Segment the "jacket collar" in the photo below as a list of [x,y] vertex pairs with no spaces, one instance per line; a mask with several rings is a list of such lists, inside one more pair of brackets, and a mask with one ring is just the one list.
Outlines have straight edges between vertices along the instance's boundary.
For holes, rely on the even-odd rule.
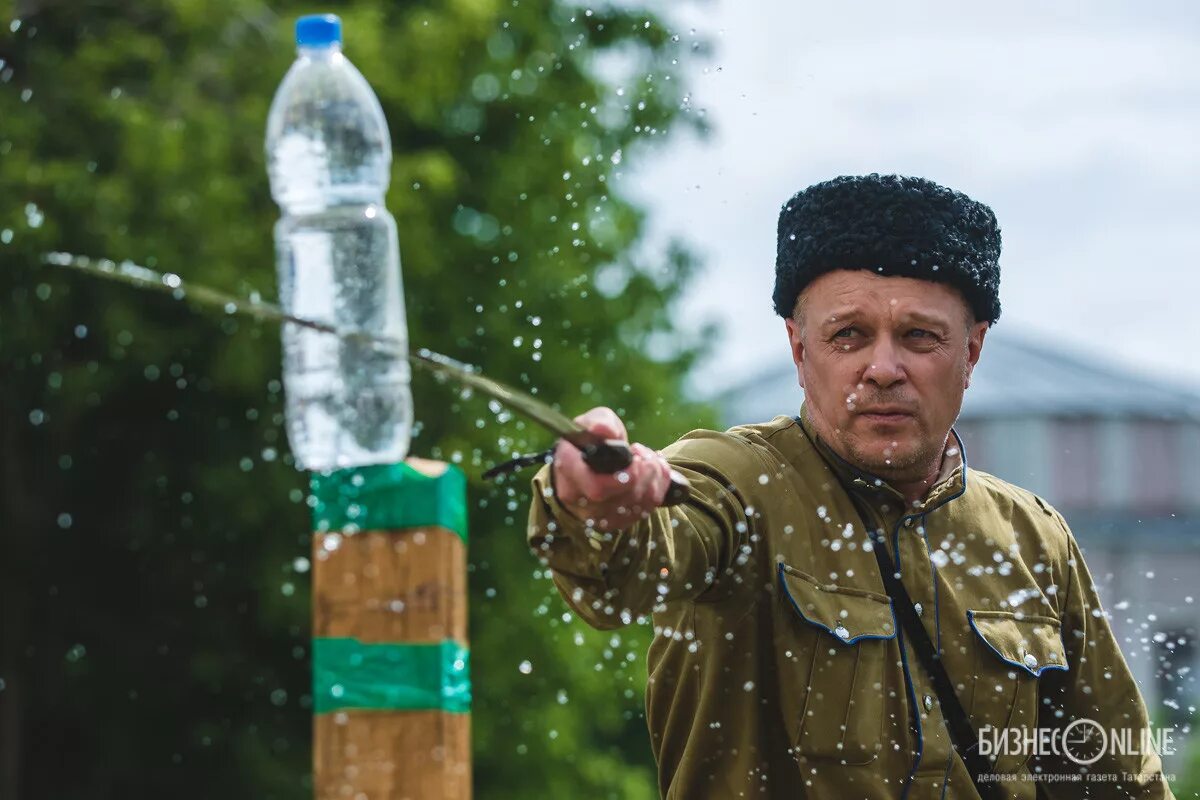
[[[802,403],[800,414],[795,418],[805,434],[829,466],[845,489],[877,502],[881,496],[891,496],[899,500],[900,507],[905,508],[904,495],[884,480],[845,460],[818,436],[813,426],[806,403]],[[967,465],[965,447],[957,432],[952,427],[946,445],[938,478],[919,505],[911,509],[905,509],[906,513],[925,514],[959,496],[966,490]]]

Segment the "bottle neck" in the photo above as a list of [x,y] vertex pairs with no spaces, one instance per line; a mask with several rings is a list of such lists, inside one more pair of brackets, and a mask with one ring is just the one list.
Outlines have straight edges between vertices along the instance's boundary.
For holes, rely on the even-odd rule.
[[327,60],[335,57],[341,55],[342,50],[340,44],[334,43],[324,45],[297,45],[297,51],[298,57],[319,60]]

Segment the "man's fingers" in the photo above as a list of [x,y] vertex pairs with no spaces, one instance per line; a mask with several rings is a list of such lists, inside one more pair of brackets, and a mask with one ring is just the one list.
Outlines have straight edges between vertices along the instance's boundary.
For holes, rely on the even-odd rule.
[[606,475],[594,472],[583,460],[581,452],[568,442],[561,441],[556,445],[553,464],[555,491],[560,501],[569,505],[593,504],[602,502],[621,489],[622,485],[616,475]]
[[[561,440],[555,447],[554,468],[556,491],[563,502],[577,502],[580,497],[589,497],[594,502],[612,488],[610,481],[597,481],[598,473],[593,473],[583,460],[582,455],[573,445]],[[596,407],[574,418],[577,423],[603,438],[627,441],[627,434],[624,424],[613,410],[607,407]]]
[[570,443],[560,440],[555,447],[552,466],[555,492],[561,502],[568,505],[577,505],[583,493],[583,484],[590,472],[582,460],[582,454]]
[[[611,475],[596,473],[589,468],[576,448],[561,440],[556,447],[553,466],[555,490],[559,500],[581,518],[593,518],[604,523],[604,527],[618,527],[645,516],[663,502],[669,483],[669,466],[661,454],[639,443],[630,444],[633,460],[629,466]],[[591,423],[591,430],[614,439],[625,435],[624,427],[610,409],[599,408],[577,418],[581,424]]]
[[611,409],[607,407],[596,407],[576,417],[574,421],[588,430],[607,439],[619,439],[623,441],[628,441],[628,435],[624,424],[618,415]]
[[670,469],[665,458],[659,452],[636,442],[631,448],[634,452],[636,462],[640,464],[641,477],[638,494],[638,502],[644,508],[654,508],[661,505],[666,493],[670,480]]

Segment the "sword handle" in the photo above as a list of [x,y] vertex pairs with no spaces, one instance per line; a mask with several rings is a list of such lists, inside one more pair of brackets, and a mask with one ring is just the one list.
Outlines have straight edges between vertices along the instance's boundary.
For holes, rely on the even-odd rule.
[[[629,466],[633,461],[633,453],[627,442],[617,439],[609,439],[600,444],[581,447],[582,460],[594,471],[603,474],[612,474]],[[690,485],[685,477],[675,470],[671,468],[671,481],[663,501],[663,506],[673,506],[684,502],[688,496],[688,489]]]

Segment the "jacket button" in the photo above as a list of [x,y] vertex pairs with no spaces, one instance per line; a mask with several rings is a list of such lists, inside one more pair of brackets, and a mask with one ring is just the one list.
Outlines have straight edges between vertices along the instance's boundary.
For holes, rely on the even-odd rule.
[[923,607],[921,603],[918,602],[913,604],[914,609],[919,617],[923,615]]
[[1037,659],[1034,655],[1030,653],[1025,655],[1024,660],[1025,665],[1031,670],[1036,669],[1038,665]]
[[931,695],[926,694],[923,699],[923,703],[926,711],[931,711],[933,703]]
[[848,629],[844,627],[844,625],[839,624],[835,629],[834,633],[841,639],[848,639],[850,635]]

